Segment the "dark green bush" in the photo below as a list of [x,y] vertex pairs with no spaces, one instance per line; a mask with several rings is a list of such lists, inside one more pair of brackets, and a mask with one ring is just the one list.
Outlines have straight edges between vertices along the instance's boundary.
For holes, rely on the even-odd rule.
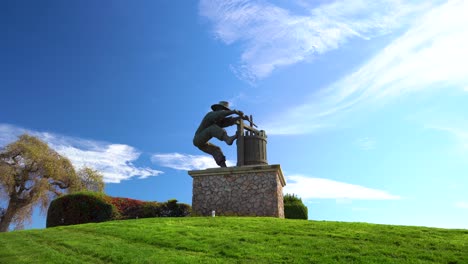
[[65,195],[53,200],[48,209],[46,227],[52,227],[56,226],[80,224],[94,222],[102,222],[118,218],[119,214],[117,208],[107,201],[107,196],[101,193],[89,192],[80,192],[77,193]]
[[127,219],[138,218],[161,217],[184,217],[190,215],[191,211],[191,206],[183,203],[179,203],[174,199],[162,203],[154,202],[143,202],[143,204],[137,205],[130,207],[122,214],[122,218]]
[[286,194],[284,197],[284,210],[285,218],[292,219],[308,219],[308,208],[303,204],[302,199],[294,195]]
[[181,203],[177,203],[179,202],[175,199],[171,199],[164,203],[161,203],[161,217],[184,217],[190,215],[191,211],[191,206],[187,204]]

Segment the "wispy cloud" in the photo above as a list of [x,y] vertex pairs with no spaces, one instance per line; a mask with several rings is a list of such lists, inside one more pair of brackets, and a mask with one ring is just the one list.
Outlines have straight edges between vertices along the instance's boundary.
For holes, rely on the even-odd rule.
[[[383,50],[357,70],[309,97],[301,104],[281,112],[279,117],[275,114],[275,118],[267,124],[269,134],[299,134],[308,133],[324,127],[332,119],[360,106],[364,106],[370,103],[383,102],[408,94],[434,89],[450,88],[462,90],[468,87],[468,76],[465,71],[468,67],[468,20],[468,1],[450,1],[442,5],[436,5],[428,11],[414,19],[404,34],[395,39]],[[284,120],[285,118],[289,120],[288,124],[279,124],[273,120]]]
[[245,48],[241,56],[240,63],[232,68],[239,78],[252,82],[267,77],[276,68],[293,64],[309,59],[316,54],[321,54],[339,47],[349,39],[355,37],[367,39],[377,35],[385,33],[395,26],[400,26],[408,14],[418,8],[402,1],[394,0],[378,0],[374,1],[348,0],[335,1],[317,6],[302,5],[305,9],[304,14],[295,14],[289,10],[265,1],[228,0],[224,1],[212,0],[201,0],[199,6],[200,15],[207,18],[213,23],[214,33],[217,38],[227,44],[238,42],[242,43]]
[[246,99],[248,97],[243,93],[241,93],[237,95],[228,99],[229,105],[230,103],[230,108],[233,109],[238,106],[238,103]]
[[287,184],[284,189],[284,193],[293,193],[306,200],[309,199],[337,199],[337,201],[352,200],[394,200],[399,199],[402,197],[391,194],[386,191],[370,188],[358,185],[352,184],[321,178],[308,177],[301,175],[292,175],[287,177]]
[[1,124],[0,122],[0,146],[5,146],[5,145],[14,141],[17,140],[18,135],[26,133],[31,133],[31,132],[25,129],[18,127],[6,124]]
[[35,131],[30,130],[6,124],[0,124],[0,146],[3,146],[16,140],[19,135],[26,133],[36,136],[46,142],[52,148],[62,155],[70,159],[73,165],[78,168],[85,166],[93,168],[99,171],[103,174],[105,183],[115,183],[135,177],[142,179],[151,176],[156,176],[163,172],[154,169],[143,167],[138,167],[133,164],[139,157],[142,154],[133,147],[123,144],[115,144],[60,135],[52,133]]
[[[460,122],[458,125],[453,124],[439,125],[434,125],[426,126],[426,127],[437,130],[446,132],[451,135],[457,140],[458,144],[462,149],[467,150],[468,150],[468,127],[459,126]],[[461,123],[462,124],[468,125],[468,120],[466,121]]]
[[455,207],[464,209],[468,209],[468,202],[460,201],[461,202],[456,202],[455,205]]
[[[200,170],[209,168],[213,168],[220,167],[216,163],[212,157],[204,155],[192,155],[176,153],[169,153],[167,154],[154,154],[151,159],[153,163],[160,165],[158,166],[166,167],[178,170]],[[232,161],[227,159],[226,164],[228,166],[233,166],[236,164]]]
[[368,137],[363,137],[365,138],[360,138],[355,141],[354,144],[359,148],[363,150],[370,150],[375,149],[376,145],[376,140]]

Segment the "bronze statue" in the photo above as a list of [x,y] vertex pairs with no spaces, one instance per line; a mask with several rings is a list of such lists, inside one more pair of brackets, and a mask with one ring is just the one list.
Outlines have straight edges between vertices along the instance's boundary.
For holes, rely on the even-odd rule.
[[[210,139],[214,137],[225,142],[231,146],[238,135],[229,136],[224,128],[236,124],[238,120],[242,119],[243,115],[243,111],[233,110],[229,109],[229,103],[225,101],[220,101],[219,103],[211,106],[213,111],[206,114],[198,128],[193,139],[193,144],[204,152],[212,155],[217,164],[221,167],[226,167],[226,159],[221,149],[217,146],[209,142]],[[237,117],[227,117],[234,114],[240,115]]]

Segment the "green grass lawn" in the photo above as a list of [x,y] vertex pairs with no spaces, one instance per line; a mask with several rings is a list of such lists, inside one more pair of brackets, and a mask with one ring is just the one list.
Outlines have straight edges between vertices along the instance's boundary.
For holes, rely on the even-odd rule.
[[317,263],[468,263],[468,230],[454,230],[420,227],[395,226],[360,223],[326,222],[278,219],[274,218],[252,218],[218,217],[214,218],[188,217],[186,218],[154,218],[79,225],[38,230],[17,231],[8,233],[0,233],[0,263],[272,263],[276,262]]

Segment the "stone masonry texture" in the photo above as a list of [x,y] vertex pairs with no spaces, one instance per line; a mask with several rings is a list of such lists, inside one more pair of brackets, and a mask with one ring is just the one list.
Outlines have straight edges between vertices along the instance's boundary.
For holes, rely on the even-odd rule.
[[282,191],[285,182],[279,165],[264,165],[260,166],[249,166],[211,169],[189,172],[193,179],[192,215],[200,216],[210,216],[214,209],[217,215],[230,216],[270,216],[284,218],[283,192]]

